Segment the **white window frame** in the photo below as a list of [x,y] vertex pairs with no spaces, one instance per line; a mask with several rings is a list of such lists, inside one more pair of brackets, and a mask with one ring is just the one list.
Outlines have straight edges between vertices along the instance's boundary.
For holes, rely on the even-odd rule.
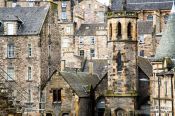
[[28,57],[32,57],[32,44],[28,44]]
[[15,50],[14,44],[8,44],[7,47],[7,57],[10,58],[14,58],[15,54],[14,48]]
[[28,97],[27,101],[28,103],[32,103],[33,101],[32,89],[30,88],[28,88]]
[[14,35],[14,31],[15,33],[14,28],[14,24],[12,23],[7,23],[7,35]]
[[8,67],[7,68],[7,80],[10,81],[14,80],[15,75],[15,71],[14,67],[10,67],[12,66]]
[[32,80],[32,67],[29,66],[27,70],[27,80]]

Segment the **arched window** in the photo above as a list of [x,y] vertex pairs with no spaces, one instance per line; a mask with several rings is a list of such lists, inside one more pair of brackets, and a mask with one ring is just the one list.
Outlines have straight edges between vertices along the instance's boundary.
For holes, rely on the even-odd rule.
[[109,29],[109,40],[112,40],[112,24],[110,22]]
[[127,34],[129,41],[132,37],[132,26],[131,22],[129,22],[127,28]]
[[122,27],[120,21],[117,25],[117,37],[119,40],[122,36]]
[[116,61],[117,65],[117,71],[122,71],[122,56],[120,50],[118,51],[120,52],[118,52]]
[[148,15],[147,18],[148,21],[153,21],[153,16],[152,15]]
[[166,24],[168,20],[168,14],[164,15],[164,23]]

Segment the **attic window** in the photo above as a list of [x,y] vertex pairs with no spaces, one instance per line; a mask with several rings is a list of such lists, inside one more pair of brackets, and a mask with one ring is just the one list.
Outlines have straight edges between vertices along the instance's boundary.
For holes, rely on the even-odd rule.
[[153,16],[152,15],[148,15],[147,18],[148,21],[153,21]]
[[7,35],[13,35],[14,33],[14,24],[12,23],[8,23],[7,26]]

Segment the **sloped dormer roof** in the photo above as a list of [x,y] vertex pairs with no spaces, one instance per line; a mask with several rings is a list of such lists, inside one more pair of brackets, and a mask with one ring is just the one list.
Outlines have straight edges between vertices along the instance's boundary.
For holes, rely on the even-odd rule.
[[[22,25],[20,30],[18,30],[17,35],[31,35],[40,34],[40,32],[46,18],[46,16],[49,10],[49,7],[15,7],[13,8],[0,8],[0,20],[4,21],[2,22],[9,21],[22,21],[23,24]],[[0,35],[3,35],[3,33],[1,30]]]
[[168,57],[175,58],[175,6],[173,5],[170,16],[169,17],[165,30],[163,33],[162,37],[160,41],[160,44],[157,49],[156,52],[155,58],[157,59],[161,59],[165,57]]

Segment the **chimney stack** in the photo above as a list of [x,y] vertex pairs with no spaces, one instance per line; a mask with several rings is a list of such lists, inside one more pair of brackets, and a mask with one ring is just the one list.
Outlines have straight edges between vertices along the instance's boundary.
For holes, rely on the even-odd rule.
[[65,60],[61,60],[61,71],[64,71],[65,67],[65,63],[66,61]]

